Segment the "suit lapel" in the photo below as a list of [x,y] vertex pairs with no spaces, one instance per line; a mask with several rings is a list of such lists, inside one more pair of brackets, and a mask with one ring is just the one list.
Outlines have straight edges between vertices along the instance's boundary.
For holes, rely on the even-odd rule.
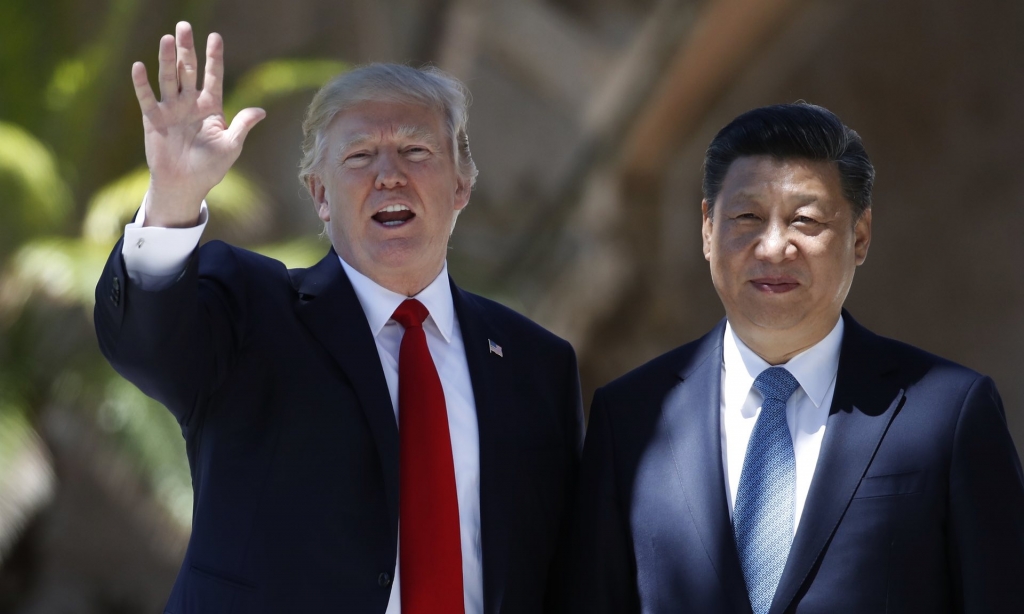
[[473,390],[479,429],[481,544],[483,563],[484,597],[484,611],[489,614],[497,614],[501,608],[509,554],[507,510],[509,506],[501,486],[501,470],[509,461],[507,448],[500,443],[501,438],[497,400],[494,395],[500,376],[495,370],[502,360],[488,350],[488,339],[500,345],[506,345],[499,331],[494,331],[485,319],[485,315],[472,297],[462,292],[452,281],[451,286],[453,300],[463,339]]
[[878,359],[884,355],[872,349],[875,336],[859,325],[843,311],[845,329],[840,358],[836,387],[817,464],[799,526],[778,588],[770,612],[776,614],[786,611],[818,562],[851,501],[856,490],[904,397],[904,391],[891,379],[884,377],[894,367]]
[[296,307],[297,315],[315,338],[320,342],[346,375],[357,395],[375,440],[383,470],[393,541],[397,545],[399,502],[399,438],[394,412],[376,345],[362,308],[333,248],[319,263],[310,269],[294,271],[293,283],[299,295]]
[[721,390],[723,321],[701,340],[701,347],[694,352],[692,361],[678,373],[682,382],[668,397],[664,405],[663,424],[669,433],[674,462],[686,503],[705,551],[735,612],[750,613],[751,609],[730,523],[726,497],[721,442],[720,398]]

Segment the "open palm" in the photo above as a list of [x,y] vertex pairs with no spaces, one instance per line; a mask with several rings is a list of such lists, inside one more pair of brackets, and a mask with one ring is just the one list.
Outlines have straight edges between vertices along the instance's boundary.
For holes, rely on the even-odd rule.
[[196,223],[200,203],[211,189],[223,179],[240,154],[244,140],[250,129],[266,115],[262,109],[248,108],[239,112],[228,126],[223,115],[223,40],[216,32],[209,35],[206,51],[207,58],[202,90],[197,89],[197,57],[191,27],[187,22],[179,22],[174,36],[166,35],[160,40],[158,82],[161,97],[158,101],[149,83],[145,67],[140,61],[133,64],[132,73],[135,90],[143,115],[146,155],[151,177],[147,208],[146,224],[160,226],[190,226]]

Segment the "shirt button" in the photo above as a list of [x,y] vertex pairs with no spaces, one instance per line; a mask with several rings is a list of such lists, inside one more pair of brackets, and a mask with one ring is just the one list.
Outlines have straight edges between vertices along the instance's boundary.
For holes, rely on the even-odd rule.
[[386,587],[390,585],[392,580],[391,576],[386,572],[381,572],[378,577],[378,584],[382,587]]

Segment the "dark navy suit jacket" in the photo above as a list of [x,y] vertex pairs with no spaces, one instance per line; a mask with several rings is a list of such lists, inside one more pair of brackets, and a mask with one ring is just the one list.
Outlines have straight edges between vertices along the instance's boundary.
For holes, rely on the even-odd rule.
[[[121,374],[168,407],[182,427],[195,491],[192,536],[166,611],[174,614],[320,612],[385,613],[395,569],[399,502],[399,439],[395,417],[375,343],[358,300],[333,250],[315,267],[288,272],[280,262],[214,241],[197,250],[182,276],[169,288],[153,293],[129,283],[117,244],[98,284],[95,322],[102,352]],[[465,346],[478,416],[480,453],[480,504],[485,610],[488,614],[549,612],[553,583],[563,580],[559,563],[582,440],[582,416],[576,360],[570,345],[508,309],[451,285]],[[489,339],[502,347],[503,357],[488,351]]]
[[[909,346],[868,332],[844,312],[845,326],[834,398],[806,504],[772,607],[771,613],[978,612],[1024,612],[1024,479],[996,388],[989,378]],[[723,472],[719,407],[724,321],[706,336],[664,355],[600,389],[595,395],[585,445],[570,569],[574,570],[569,610],[583,614],[674,613],[751,613],[730,523]]]

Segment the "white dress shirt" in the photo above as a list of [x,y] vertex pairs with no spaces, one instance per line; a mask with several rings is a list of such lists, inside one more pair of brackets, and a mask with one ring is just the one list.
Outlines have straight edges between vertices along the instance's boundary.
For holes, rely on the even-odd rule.
[[[480,531],[480,485],[479,436],[474,394],[460,328],[455,312],[446,263],[439,275],[423,290],[414,297],[426,307],[430,314],[423,325],[428,347],[441,381],[446,403],[454,464],[460,523],[465,614],[483,614],[483,582]],[[127,273],[132,282],[146,289],[155,290],[168,286],[182,273],[190,255],[198,243],[208,218],[205,201],[202,206],[198,225],[193,228],[177,229],[142,226],[145,216],[145,199],[134,222],[127,225],[122,253]],[[407,297],[384,288],[360,273],[339,257],[341,265],[351,283],[369,324],[383,369],[396,419],[398,414],[398,356],[404,329],[390,317]],[[387,614],[401,614],[400,567],[397,563]]]
[[[794,535],[799,524],[819,454],[834,393],[844,326],[841,316],[832,331],[818,343],[781,365],[793,375],[800,385],[786,403],[786,416],[793,443],[796,465]],[[722,381],[720,407],[722,447],[726,492],[730,517],[733,512],[748,443],[761,409],[762,396],[752,385],[759,374],[771,366],[746,346],[727,322],[723,342]]]
[[[455,312],[446,265],[432,283],[414,297],[426,307],[430,314],[423,325],[428,347],[441,381],[447,410],[454,465],[460,521],[465,609],[466,614],[483,614],[483,583],[480,532],[480,483],[479,436],[475,401],[461,331]],[[397,420],[398,412],[398,359],[404,328],[390,317],[407,297],[382,287],[357,271],[339,257],[365,313],[375,340]],[[400,614],[400,574],[397,566],[387,614]]]

